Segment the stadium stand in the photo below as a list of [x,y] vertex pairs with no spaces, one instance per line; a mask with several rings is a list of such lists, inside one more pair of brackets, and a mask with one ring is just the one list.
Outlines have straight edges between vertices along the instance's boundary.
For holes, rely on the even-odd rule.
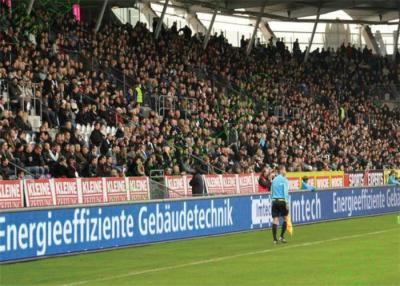
[[354,171],[369,169],[395,168],[400,166],[400,112],[381,105],[376,93],[377,85],[387,87],[398,82],[399,55],[394,62],[374,54],[366,48],[361,50],[345,44],[338,50],[317,50],[311,53],[307,63],[303,63],[304,53],[296,46],[291,53],[282,41],[270,41],[267,46],[256,45],[248,57],[245,44],[239,48],[231,46],[222,35],[213,35],[204,51],[201,34],[181,33],[174,27],[162,30],[157,40],[144,24],[138,23],[135,27],[107,22],[95,34],[94,25],[68,17],[59,17],[51,28],[45,23],[55,15],[45,10],[33,10],[30,18],[21,17],[18,13],[8,14],[3,8],[1,12],[0,55],[1,92],[0,109],[0,136],[1,178],[5,180],[16,178],[143,176],[160,169],[166,175],[192,174],[194,166],[200,164],[206,173],[225,173],[260,172],[265,165],[272,167],[282,163],[291,171],[331,170]]

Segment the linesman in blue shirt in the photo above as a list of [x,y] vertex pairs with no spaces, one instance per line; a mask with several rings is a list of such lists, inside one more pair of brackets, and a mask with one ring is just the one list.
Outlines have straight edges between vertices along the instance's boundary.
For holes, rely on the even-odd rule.
[[286,171],[285,166],[281,165],[278,169],[278,175],[273,179],[271,187],[272,209],[272,226],[273,240],[274,244],[278,244],[277,233],[279,222],[279,217],[283,217],[284,221],[282,225],[281,233],[279,241],[282,243],[286,243],[287,242],[284,237],[284,235],[287,226],[286,222],[286,218],[289,213],[289,187],[288,180],[286,177]]

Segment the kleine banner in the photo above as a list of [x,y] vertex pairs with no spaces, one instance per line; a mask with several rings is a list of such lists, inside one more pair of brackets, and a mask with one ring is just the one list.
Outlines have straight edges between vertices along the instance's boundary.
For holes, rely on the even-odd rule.
[[24,203],[23,192],[23,185],[22,181],[14,180],[0,180],[0,209],[21,208],[22,208]]
[[51,184],[49,179],[39,179],[35,180],[31,179],[28,179],[24,181],[25,186],[24,189],[27,207],[36,207],[55,206],[55,195],[51,188]]
[[82,203],[85,204],[94,204],[103,203],[107,202],[107,197],[104,186],[104,182],[103,182],[102,178],[81,178],[80,181],[80,186],[82,193]]
[[222,177],[221,175],[213,174],[208,174],[210,175],[205,175],[203,176],[207,191],[208,194],[216,195],[220,195],[224,194]]
[[186,191],[187,189],[186,193],[186,197],[192,197],[192,186],[191,188],[190,183],[191,179],[192,181],[193,175],[184,175],[185,179]]
[[126,181],[128,192],[128,198],[130,201],[141,200],[146,200],[150,199],[150,190],[149,181],[148,177],[128,177],[127,176]]
[[255,186],[253,177],[253,173],[249,173],[251,174],[239,174],[237,179],[238,181],[238,186],[239,192],[240,194],[244,194],[255,193],[257,190]]
[[128,193],[125,182],[125,178],[121,177],[106,177],[108,178],[103,178],[103,182],[106,194],[106,198],[107,202],[119,202],[128,201]]
[[222,185],[224,194],[235,194],[239,193],[238,184],[238,176],[234,174],[225,174],[223,175],[222,176]]
[[75,178],[57,178],[51,180],[51,186],[54,191],[55,195],[55,203],[57,206],[66,205],[76,205],[82,203],[81,197],[79,193],[78,182]]
[[164,178],[165,186],[167,187],[169,195],[169,198],[179,198],[184,197],[188,194],[187,187],[188,183],[185,176],[165,176]]

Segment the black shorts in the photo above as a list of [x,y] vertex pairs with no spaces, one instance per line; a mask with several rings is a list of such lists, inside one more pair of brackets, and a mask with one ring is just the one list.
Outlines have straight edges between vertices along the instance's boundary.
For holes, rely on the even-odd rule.
[[288,214],[289,213],[287,208],[286,207],[286,202],[284,201],[272,200],[272,216],[273,218],[283,216],[287,216]]

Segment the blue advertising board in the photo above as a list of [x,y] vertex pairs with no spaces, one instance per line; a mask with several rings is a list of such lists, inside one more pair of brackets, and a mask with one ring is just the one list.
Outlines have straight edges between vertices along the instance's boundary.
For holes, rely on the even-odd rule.
[[[0,213],[0,263],[25,259],[34,259],[39,257],[97,250],[125,246],[212,235],[271,227],[271,202],[269,194],[259,195],[253,195],[180,200],[86,207],[59,208],[42,210],[29,210]],[[369,188],[343,189],[314,192],[293,192],[290,197],[290,211],[294,225],[319,221],[400,211],[400,187],[373,187]]]

